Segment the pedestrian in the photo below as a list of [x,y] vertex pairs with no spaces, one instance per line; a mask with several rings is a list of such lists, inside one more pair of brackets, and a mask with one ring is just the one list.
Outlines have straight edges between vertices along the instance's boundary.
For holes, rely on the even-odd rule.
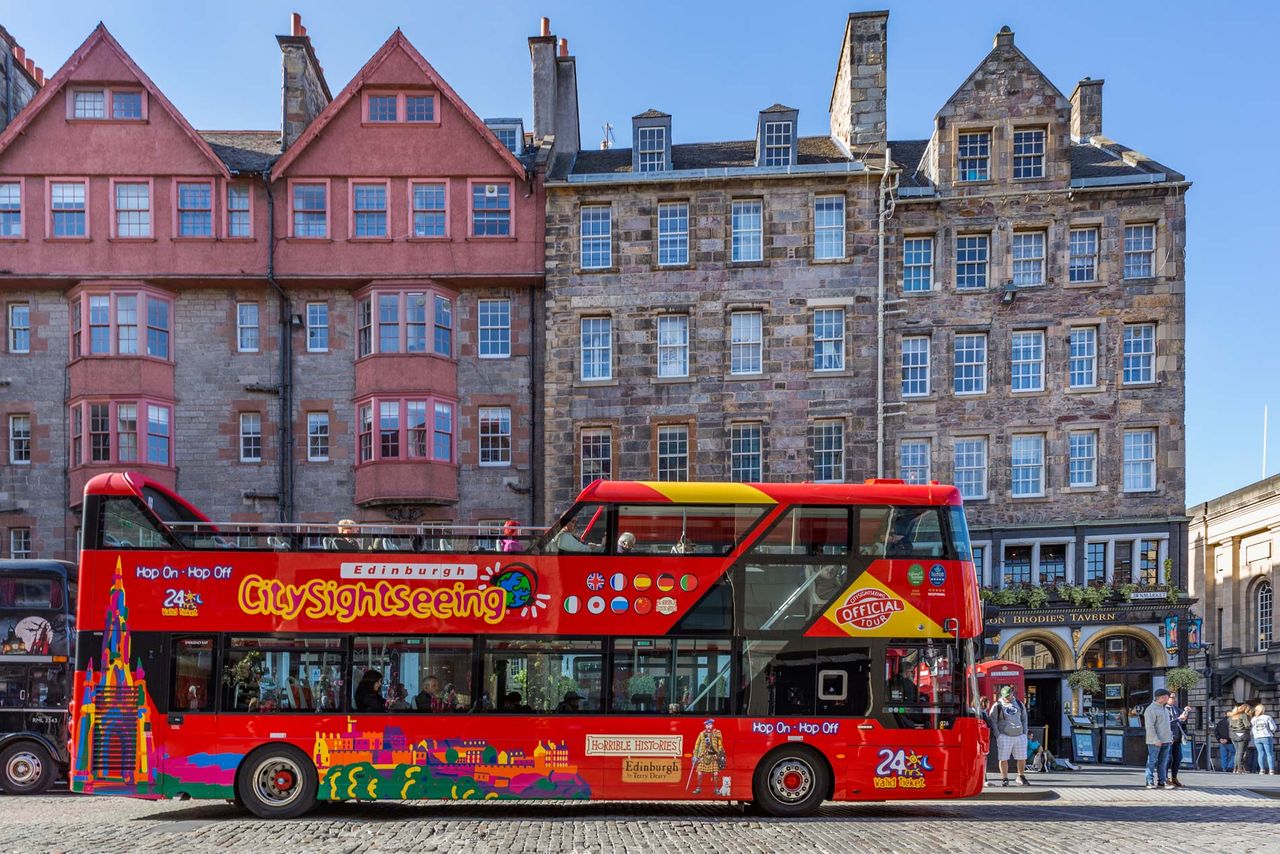
[[1170,717],[1166,708],[1171,696],[1167,689],[1161,688],[1155,690],[1153,701],[1148,704],[1143,714],[1148,755],[1146,765],[1145,781],[1147,789],[1165,788],[1167,767],[1172,739]]
[[1277,728],[1275,720],[1267,713],[1263,703],[1258,703],[1253,710],[1253,716],[1251,720],[1251,731],[1256,753],[1259,774],[1275,775],[1274,739]]
[[1242,703],[1234,707],[1228,716],[1230,737],[1234,748],[1235,761],[1234,773],[1243,774],[1247,772],[1247,750],[1250,739],[1250,731],[1249,708],[1248,704]]
[[1178,707],[1174,696],[1170,695],[1169,702],[1166,708],[1169,715],[1172,738],[1168,768],[1168,785],[1172,788],[1182,788],[1185,786],[1178,780],[1178,772],[1183,756],[1183,746],[1185,735],[1185,725],[1189,712],[1189,707]]
[[1235,762],[1235,749],[1231,740],[1229,722],[1229,718],[1224,714],[1217,721],[1214,729],[1215,737],[1218,742],[1220,772],[1233,772]]
[[1017,778],[1020,785],[1031,785],[1025,774],[1028,743],[1028,713],[1025,705],[1018,700],[1011,685],[1003,685],[999,690],[997,701],[992,705],[990,715],[997,738],[997,758],[1001,775],[1001,786],[1008,786],[1009,760],[1016,760]]
[[517,520],[510,519],[505,522],[503,529],[503,538],[501,542],[501,551],[509,553],[523,551],[523,546],[518,538],[519,532],[519,524]]

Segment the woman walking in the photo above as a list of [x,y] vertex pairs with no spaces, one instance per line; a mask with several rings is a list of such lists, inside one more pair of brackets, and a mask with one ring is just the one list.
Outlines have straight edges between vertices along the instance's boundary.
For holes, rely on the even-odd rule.
[[1236,759],[1234,773],[1239,774],[1247,773],[1246,753],[1250,737],[1249,705],[1245,703],[1240,703],[1228,715],[1230,738],[1235,751]]
[[1251,728],[1257,760],[1259,774],[1275,775],[1274,740],[1277,727],[1275,720],[1267,714],[1263,703],[1254,706],[1251,722]]

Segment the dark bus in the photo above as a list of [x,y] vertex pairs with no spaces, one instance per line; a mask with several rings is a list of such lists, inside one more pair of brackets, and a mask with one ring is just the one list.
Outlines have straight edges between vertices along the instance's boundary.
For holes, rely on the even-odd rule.
[[68,705],[71,673],[68,658],[74,638],[74,604],[76,597],[77,568],[73,564],[50,560],[0,560],[0,789],[9,795],[36,794],[46,790],[67,768]]

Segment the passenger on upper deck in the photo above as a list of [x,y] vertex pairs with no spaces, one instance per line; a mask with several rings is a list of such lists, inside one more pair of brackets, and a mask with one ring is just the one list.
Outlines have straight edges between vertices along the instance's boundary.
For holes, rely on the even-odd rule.
[[343,519],[338,522],[338,536],[324,538],[324,546],[328,550],[354,552],[355,551],[364,551],[366,547],[362,538],[356,535],[357,531],[355,520]]
[[599,548],[582,541],[577,534],[578,523],[576,519],[572,519],[567,522],[554,541],[555,551],[562,553],[593,553],[601,550]]

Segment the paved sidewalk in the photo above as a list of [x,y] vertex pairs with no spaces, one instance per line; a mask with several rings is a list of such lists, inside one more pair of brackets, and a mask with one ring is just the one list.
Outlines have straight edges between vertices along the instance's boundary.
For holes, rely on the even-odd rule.
[[1145,789],[1145,770],[1139,767],[1085,766],[1082,770],[1044,773],[1028,772],[1029,787],[1020,786],[1012,776],[1009,788],[1001,787],[997,773],[988,773],[986,790],[976,799],[993,801],[1060,800],[1075,803],[1211,803],[1253,802],[1269,799],[1280,799],[1280,775],[1234,774],[1215,772],[1181,770],[1178,779],[1185,785],[1182,789],[1149,790]]

